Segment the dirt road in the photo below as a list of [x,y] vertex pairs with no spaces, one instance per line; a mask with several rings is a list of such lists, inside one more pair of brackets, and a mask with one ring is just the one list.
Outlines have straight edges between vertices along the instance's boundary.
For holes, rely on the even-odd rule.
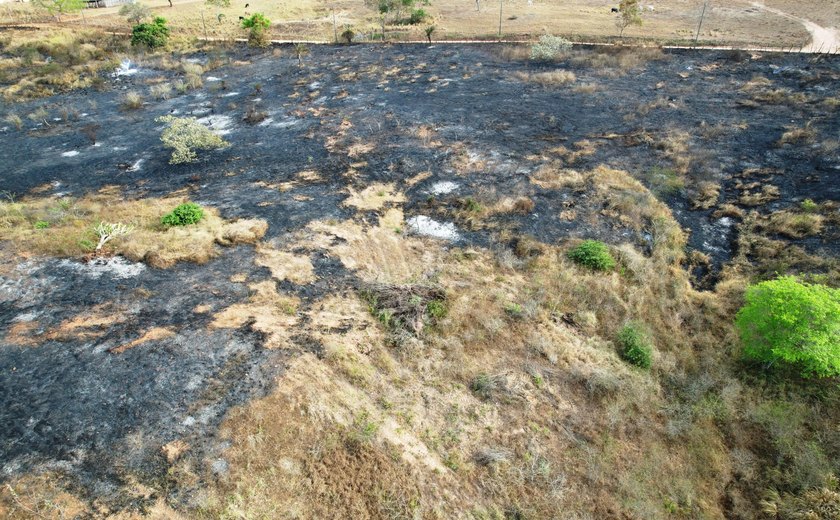
[[840,51],[840,31],[836,28],[827,28],[820,26],[815,23],[803,18],[798,17],[777,9],[769,7],[760,2],[751,2],[751,5],[786,18],[797,21],[802,24],[807,31],[811,34],[812,40],[810,44],[802,49],[807,52],[828,52],[828,53]]

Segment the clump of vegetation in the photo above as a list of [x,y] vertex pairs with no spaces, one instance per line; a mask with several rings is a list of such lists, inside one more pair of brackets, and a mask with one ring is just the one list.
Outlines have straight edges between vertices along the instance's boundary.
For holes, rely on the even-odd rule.
[[779,363],[796,367],[806,376],[828,377],[840,374],[840,290],[817,284],[804,283],[791,276],[784,276],[776,279],[762,282],[748,288],[745,297],[745,304],[737,314],[735,322],[744,346],[744,353],[747,358],[763,362],[769,365]]
[[168,125],[161,135],[161,140],[164,146],[173,150],[169,164],[179,164],[197,161],[197,150],[210,150],[223,148],[229,146],[229,143],[200,123],[194,117],[180,118],[172,116],[163,116],[156,119],[157,122],[162,122]]
[[354,31],[353,31],[351,27],[347,26],[341,34],[341,38],[348,44],[352,43],[352,42],[356,35]]
[[371,284],[361,291],[361,296],[368,304],[370,312],[392,332],[398,334],[407,332],[416,336],[422,332],[425,326],[434,324],[447,314],[446,296],[442,288],[434,286],[417,284],[410,285]]
[[267,32],[271,24],[270,20],[260,13],[255,13],[249,17],[245,18],[241,21],[242,27],[249,30],[248,44],[254,47],[265,47],[268,43]]
[[130,234],[134,230],[133,226],[118,222],[116,223],[101,222],[94,227],[94,231],[98,238],[98,243],[95,248],[95,251],[100,251],[106,243],[114,238]]
[[165,226],[171,227],[174,226],[184,226],[197,223],[203,219],[204,215],[204,211],[202,207],[195,203],[190,202],[179,205],[169,213],[165,215],[161,218],[161,223]]
[[819,209],[819,205],[809,198],[807,198],[801,202],[800,207],[803,212],[810,213],[816,213]]
[[608,246],[602,242],[594,240],[586,240],[570,250],[567,254],[568,258],[577,264],[594,270],[603,271],[608,271],[614,268],[616,264],[615,260],[609,250]]
[[540,37],[539,41],[531,46],[530,55],[530,60],[541,61],[548,61],[556,59],[564,53],[571,49],[572,45],[571,42],[561,37],[550,35],[544,35]]
[[650,336],[645,326],[639,322],[631,321],[624,325],[618,334],[617,339],[619,345],[621,357],[629,363],[635,366],[646,369],[650,368],[652,360],[652,348]]
[[23,123],[22,119],[16,114],[9,113],[11,114],[6,115],[4,119],[5,122],[13,126],[18,130],[22,130]]
[[142,23],[135,25],[132,29],[132,33],[131,42],[133,46],[145,46],[151,49],[161,48],[166,45],[169,35],[169,29],[166,25],[166,20],[161,17],[155,17],[151,23]]
[[138,93],[134,91],[128,91],[122,98],[121,106],[127,110],[135,110],[141,108],[143,104],[143,100],[142,96]]
[[557,70],[552,72],[528,73],[518,72],[515,77],[524,81],[528,81],[536,83],[544,87],[553,86],[560,86],[570,84],[575,82],[577,78],[574,72],[566,70]]
[[685,180],[683,176],[673,168],[664,168],[656,166],[646,172],[644,177],[651,191],[659,197],[665,197],[673,195],[679,192],[685,188]]

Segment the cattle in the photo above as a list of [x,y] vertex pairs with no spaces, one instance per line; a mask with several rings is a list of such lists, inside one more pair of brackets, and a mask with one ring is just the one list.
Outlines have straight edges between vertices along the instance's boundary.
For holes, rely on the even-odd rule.
[[612,8],[611,9],[611,13],[618,13],[619,11],[619,9],[614,7]]

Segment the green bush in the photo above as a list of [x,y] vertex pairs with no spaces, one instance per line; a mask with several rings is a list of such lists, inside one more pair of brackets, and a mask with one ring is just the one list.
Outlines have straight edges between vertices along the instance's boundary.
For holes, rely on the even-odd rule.
[[408,25],[416,25],[422,23],[428,16],[427,12],[422,9],[417,9],[412,11],[407,21]]
[[161,218],[161,223],[166,226],[184,226],[194,224],[200,221],[204,216],[204,212],[201,206],[195,203],[189,202],[180,205],[173,209],[169,214],[165,215]]
[[800,205],[802,211],[809,213],[816,213],[819,209],[819,205],[809,198],[802,201]]
[[151,23],[142,23],[135,25],[132,29],[131,43],[135,46],[144,45],[152,49],[165,46],[169,35],[169,30],[166,26],[166,20],[161,17],[155,17]]
[[594,240],[587,240],[572,249],[567,253],[568,257],[575,263],[595,270],[606,271],[613,269],[616,263],[605,243]]
[[652,348],[649,334],[643,324],[636,322],[628,322],[621,329],[617,337],[620,349],[620,355],[626,361],[635,366],[646,369],[650,368],[652,359]]
[[539,42],[531,45],[530,59],[537,61],[549,61],[555,59],[572,48],[571,42],[561,37],[549,35],[544,35],[540,37]]
[[735,322],[744,346],[744,354],[748,358],[771,364],[778,362],[798,368],[804,376],[815,376],[826,377],[840,375],[840,290],[817,284],[802,283],[792,276],[784,276],[776,279],[759,283],[748,288],[745,297],[745,304],[737,314]]
[[260,13],[255,13],[249,17],[242,19],[241,23],[243,28],[249,29],[249,45],[256,47],[262,47],[268,45],[268,40],[266,33],[271,24],[270,20]]
[[165,147],[173,149],[169,164],[179,164],[197,161],[196,150],[209,150],[223,148],[230,144],[192,117],[182,118],[171,116],[157,117],[156,122],[168,123],[168,127],[161,133],[161,139]]

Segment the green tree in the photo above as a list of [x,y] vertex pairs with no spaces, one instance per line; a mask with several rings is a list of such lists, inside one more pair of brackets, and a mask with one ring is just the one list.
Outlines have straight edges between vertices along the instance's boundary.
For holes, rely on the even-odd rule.
[[745,297],[746,303],[737,314],[735,323],[743,343],[745,356],[769,364],[780,362],[799,368],[805,376],[815,375],[823,377],[840,375],[840,290],[817,284],[802,283],[792,276],[785,276],[759,283],[748,288]]
[[623,37],[623,33],[626,28],[632,25],[642,26],[641,9],[639,4],[639,0],[621,0],[619,4],[619,15],[615,22],[620,31],[620,37]]
[[169,30],[166,24],[166,20],[161,17],[155,17],[151,23],[141,23],[132,27],[132,34],[131,43],[135,46],[144,45],[152,49],[165,46],[169,35]]
[[271,24],[270,20],[260,13],[256,13],[251,16],[243,19],[242,24],[243,28],[249,29],[249,45],[257,47],[264,47],[268,42],[266,34]]
[[59,23],[63,14],[80,12],[87,4],[86,0],[32,0],[32,4],[37,8],[47,11],[50,15],[55,17]]

